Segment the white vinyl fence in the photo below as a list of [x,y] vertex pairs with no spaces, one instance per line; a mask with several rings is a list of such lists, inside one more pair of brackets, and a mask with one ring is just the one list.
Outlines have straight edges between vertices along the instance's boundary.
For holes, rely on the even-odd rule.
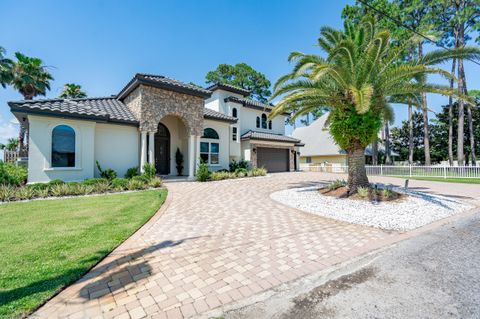
[[[449,178],[480,178],[480,166],[392,166],[380,165],[376,166],[370,165],[366,166],[367,175],[408,177],[426,177]],[[348,170],[348,166],[335,164],[328,165],[312,164],[301,164],[301,170],[307,171],[346,174]]]

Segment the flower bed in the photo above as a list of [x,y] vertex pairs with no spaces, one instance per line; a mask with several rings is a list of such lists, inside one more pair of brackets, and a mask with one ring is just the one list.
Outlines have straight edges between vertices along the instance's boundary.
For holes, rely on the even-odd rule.
[[222,170],[211,172],[208,169],[208,165],[203,163],[200,164],[196,174],[196,179],[201,182],[212,181],[218,181],[222,180],[249,177],[264,176],[267,174],[267,170],[264,168],[254,168],[250,169],[242,168],[236,168],[234,171]]

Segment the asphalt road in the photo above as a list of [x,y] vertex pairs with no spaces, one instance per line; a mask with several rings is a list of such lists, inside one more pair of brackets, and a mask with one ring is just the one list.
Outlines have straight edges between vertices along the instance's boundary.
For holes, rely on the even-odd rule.
[[404,241],[374,257],[367,266],[319,286],[312,285],[308,291],[295,295],[295,287],[290,291],[285,291],[268,299],[240,309],[225,313],[225,319],[250,318],[276,318],[280,319],[295,318],[309,319],[320,318],[480,318],[480,212],[473,216],[441,227],[435,230]]

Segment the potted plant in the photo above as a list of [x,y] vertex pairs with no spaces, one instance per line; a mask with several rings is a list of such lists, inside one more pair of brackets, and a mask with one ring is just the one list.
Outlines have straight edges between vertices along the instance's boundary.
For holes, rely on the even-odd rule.
[[178,147],[175,155],[176,167],[178,175],[178,176],[182,176],[183,168],[184,168],[183,165],[184,158],[183,160],[183,155],[180,151]]

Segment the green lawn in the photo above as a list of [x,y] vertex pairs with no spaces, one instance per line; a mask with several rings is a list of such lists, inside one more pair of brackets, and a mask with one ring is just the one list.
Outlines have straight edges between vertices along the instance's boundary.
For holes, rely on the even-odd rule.
[[61,288],[77,280],[102,258],[132,234],[154,214],[165,200],[167,191],[164,189],[139,192],[57,200],[48,200],[0,205],[0,318],[19,317],[32,311]]
[[474,178],[451,178],[431,177],[409,177],[407,176],[403,177],[395,176],[391,176],[394,177],[406,179],[417,180],[433,181],[442,182],[457,183],[476,184],[480,184],[480,179]]

